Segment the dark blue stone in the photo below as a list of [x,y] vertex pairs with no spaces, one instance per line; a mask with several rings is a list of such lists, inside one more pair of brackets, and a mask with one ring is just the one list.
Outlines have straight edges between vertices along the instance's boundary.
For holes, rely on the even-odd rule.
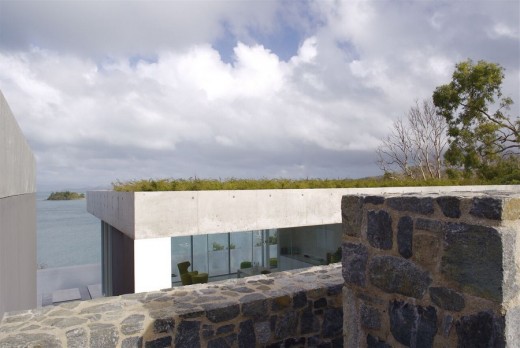
[[298,325],[298,315],[295,311],[290,311],[279,317],[276,323],[276,327],[274,331],[276,339],[283,339],[294,336],[296,332]]
[[428,197],[421,198],[417,197],[391,197],[386,200],[389,207],[399,211],[405,211],[418,213],[422,214],[429,215],[434,213],[433,201],[432,198]]
[[301,316],[300,329],[301,334],[305,334],[314,333],[318,332],[320,328],[318,317],[309,309],[305,309],[307,310],[304,310]]
[[378,309],[362,304],[360,308],[361,324],[364,327],[370,329],[380,329],[381,325],[381,315]]
[[460,207],[460,199],[456,197],[445,196],[436,198],[436,201],[445,216],[451,218],[459,218],[461,214]]
[[364,203],[367,204],[380,205],[384,203],[385,199],[383,196],[365,196],[364,199]]
[[422,218],[418,218],[415,223],[415,228],[421,230],[434,232],[438,233],[442,233],[444,227],[444,223],[442,221],[426,219]]
[[461,311],[465,306],[465,301],[463,296],[457,292],[453,290],[443,287],[430,287],[429,291],[432,302],[441,308],[451,311]]
[[315,301],[314,302],[313,306],[316,310],[318,308],[323,308],[327,306],[327,302],[326,298],[321,298]]
[[437,332],[437,316],[435,308],[431,306],[426,307],[418,306],[400,301],[392,301],[389,305],[390,327],[392,334],[397,341],[407,346],[428,348],[433,346],[434,338]]
[[[489,312],[479,312],[478,314],[469,316],[464,316],[457,321],[455,325],[458,338],[458,347],[473,347],[480,348],[489,347],[498,348],[505,347],[505,340],[504,336],[505,326],[504,318],[500,316],[496,316]],[[511,342],[514,345],[519,342]]]
[[307,297],[305,292],[304,291],[300,291],[293,296],[293,308],[296,309],[304,307],[307,303]]
[[367,262],[368,258],[368,254],[367,247],[362,244],[346,243],[343,244],[342,267],[342,274],[344,279],[346,283],[350,284],[354,284],[360,286],[365,286],[366,277],[365,276]]
[[152,341],[149,341],[145,343],[145,348],[160,348],[171,347],[172,341],[172,337],[168,336],[166,337],[164,337],[156,339]]
[[397,236],[398,250],[399,254],[405,258],[410,258],[412,255],[413,226],[413,219],[408,216],[404,216],[399,219],[398,226]]
[[238,346],[242,348],[246,348],[253,347],[256,345],[256,337],[254,329],[253,320],[248,320],[240,323],[239,327],[238,342]]
[[502,300],[502,281],[503,277],[502,256],[502,242],[500,234],[497,230],[489,227],[478,225],[472,225],[461,223],[449,223],[445,225],[445,233],[444,237],[445,245],[444,252],[441,261],[441,273],[447,279],[459,283],[464,290],[474,295],[479,296],[499,302]]
[[168,318],[166,319],[156,319],[154,322],[154,333],[160,333],[173,332],[175,324],[175,322],[173,318]]
[[399,257],[389,256],[374,256],[369,266],[369,277],[371,284],[388,293],[398,293],[407,296],[414,297],[418,299],[422,298],[428,287],[432,281],[430,274],[420,268],[414,263]]
[[211,322],[216,323],[224,321],[230,320],[236,317],[240,314],[240,306],[237,304],[231,305],[221,308],[217,308],[206,311],[206,316]]
[[198,321],[182,321],[177,328],[177,333],[175,337],[175,347],[180,348],[185,348],[200,347],[200,339],[199,334],[201,323]]
[[234,331],[235,325],[233,324],[230,324],[222,326],[217,329],[216,334],[219,335],[232,332]]
[[343,322],[343,308],[329,308],[324,311],[324,315],[322,329],[322,334],[324,338],[330,338],[335,337],[342,334]]
[[377,337],[373,336],[370,334],[368,334],[367,337],[367,348],[393,348],[383,340],[382,340]]
[[268,314],[268,307],[267,300],[263,299],[265,300],[258,300],[242,304],[242,314],[247,317],[253,317],[257,320],[265,320]]
[[475,197],[472,201],[472,208],[471,206],[470,214],[474,216],[479,217],[485,218],[493,220],[500,220],[502,215],[502,202],[501,200],[489,197]]
[[388,250],[392,248],[393,242],[392,220],[389,214],[385,211],[381,210],[382,211],[369,211],[367,214],[367,238],[371,246],[384,250]]

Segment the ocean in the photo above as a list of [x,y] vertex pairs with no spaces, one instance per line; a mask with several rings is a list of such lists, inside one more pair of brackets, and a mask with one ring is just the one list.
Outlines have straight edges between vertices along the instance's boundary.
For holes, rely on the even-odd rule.
[[65,201],[47,201],[50,192],[38,192],[36,196],[37,202],[37,260],[39,268],[50,268],[101,263],[101,243],[100,220],[87,212],[86,207],[86,199]]

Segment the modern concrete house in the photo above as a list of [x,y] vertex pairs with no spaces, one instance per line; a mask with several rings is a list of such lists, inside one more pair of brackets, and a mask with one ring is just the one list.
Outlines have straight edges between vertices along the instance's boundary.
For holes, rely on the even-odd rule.
[[[328,264],[327,254],[334,253],[341,244],[341,213],[339,208],[342,196],[354,194],[371,194],[444,193],[463,191],[519,191],[518,186],[473,186],[469,187],[422,187],[390,188],[336,189],[215,191],[151,192],[131,192],[93,191],[87,193],[87,210],[101,220],[103,288],[104,295],[116,295],[170,288],[177,278],[177,262],[190,261],[194,269],[207,273],[216,280],[236,276],[241,261],[259,262],[260,266],[269,267],[269,260],[276,259],[276,271]],[[249,248],[239,247],[250,244]]]
[[37,267],[36,252],[36,204],[35,191],[36,163],[30,148],[15,119],[2,93],[0,91],[0,318],[4,312],[32,308],[36,307],[36,271]]

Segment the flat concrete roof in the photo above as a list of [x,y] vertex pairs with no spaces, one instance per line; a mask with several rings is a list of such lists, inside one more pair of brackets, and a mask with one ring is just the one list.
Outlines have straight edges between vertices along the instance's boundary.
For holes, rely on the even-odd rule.
[[520,192],[520,185],[505,185],[499,186],[405,187],[375,188],[258,190],[136,192],[92,191],[87,193],[87,208],[88,212],[116,228],[133,239],[157,238],[268,229],[341,223],[341,197],[350,194],[388,194],[417,193],[452,194],[458,192],[487,192],[491,191]]

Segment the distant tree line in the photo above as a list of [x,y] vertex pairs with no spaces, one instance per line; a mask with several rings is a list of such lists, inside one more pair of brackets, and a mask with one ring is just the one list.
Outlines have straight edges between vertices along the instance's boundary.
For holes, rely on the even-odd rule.
[[510,97],[503,96],[501,88],[504,77],[504,69],[499,64],[480,61],[476,63],[469,59],[456,65],[450,82],[436,88],[431,99],[416,103],[409,111],[406,118],[401,118],[394,122],[390,134],[385,137],[376,151],[378,156],[377,163],[387,178],[395,179],[406,178],[411,180],[450,179],[462,178],[479,180],[483,183],[512,184],[520,183],[520,121],[508,114],[513,101]]

